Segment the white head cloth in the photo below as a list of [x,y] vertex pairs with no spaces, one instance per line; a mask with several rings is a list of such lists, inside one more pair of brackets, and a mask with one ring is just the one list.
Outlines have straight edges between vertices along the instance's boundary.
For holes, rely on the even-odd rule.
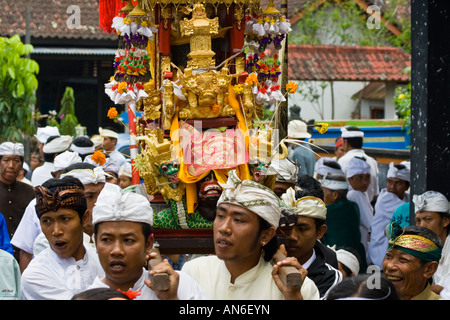
[[64,136],[60,136],[45,144],[44,143],[43,152],[46,153],[56,153],[61,152],[67,150],[72,142],[72,137],[68,135],[62,135]]
[[347,130],[347,127],[343,127],[342,129],[341,127],[341,134],[342,138],[363,138],[364,136],[364,132],[359,130],[354,130],[356,131],[351,130]]
[[4,143],[0,144],[0,156],[13,155],[19,156],[22,157],[24,156],[24,148],[23,144],[19,143],[7,142],[2,142]]
[[415,206],[415,213],[422,211],[435,212],[449,213],[449,202],[446,197],[442,194],[436,191],[428,191],[420,195],[413,195],[413,202]]
[[99,132],[100,136],[104,137],[108,137],[118,139],[118,133],[114,131],[108,129],[104,129],[100,127],[99,130]]
[[348,180],[343,181],[333,180],[326,176],[324,176],[320,182],[321,182],[321,186],[332,190],[344,190],[349,188],[349,185]]
[[71,146],[70,145],[70,150],[78,153],[79,154],[83,155],[90,154],[94,153],[95,149],[95,147],[94,146],[82,147],[76,146],[73,142]]
[[295,200],[295,192],[293,188],[289,188],[281,197],[285,204],[297,214],[297,215],[326,220],[326,216],[327,210],[325,203],[320,199],[316,197],[310,196],[303,197],[299,199]]
[[47,140],[50,136],[60,136],[59,128],[51,126],[47,126],[45,127],[41,127],[37,128],[37,133],[34,135],[40,143],[45,144]]
[[99,135],[96,135],[90,138],[92,139],[89,139],[93,142],[94,146],[94,149],[99,146],[103,143],[103,137]]
[[104,187],[100,193],[93,209],[92,222],[94,225],[101,222],[112,221],[126,221],[147,223],[151,225],[153,224],[153,211],[147,198],[136,193],[130,192],[121,193],[120,187],[114,184],[106,183]]
[[67,167],[73,164],[82,162],[82,160],[78,153],[69,151],[66,151],[62,153],[55,157],[54,162],[54,167],[53,172],[54,172],[65,169]]
[[410,166],[409,162],[402,162],[401,164],[405,166],[405,168],[400,170],[395,167],[393,162],[392,161],[389,165],[388,173],[387,174],[387,178],[396,178],[410,182]]
[[107,158],[106,161],[106,163],[102,166],[104,171],[107,172],[114,172],[117,176],[118,178],[119,174],[119,169],[116,164],[115,161],[110,158]]
[[332,174],[343,174],[343,171],[340,169],[338,169],[328,166],[327,163],[330,162],[338,164],[338,162],[332,158],[330,157],[320,157],[316,162],[314,171],[318,174],[325,176],[329,173]]
[[358,275],[360,269],[360,265],[358,260],[355,255],[350,252],[343,249],[340,249],[336,251],[337,260],[343,264],[350,269],[355,276]]
[[347,166],[347,178],[350,178],[358,174],[369,174],[371,173],[371,169],[368,163],[364,160],[360,158],[356,157],[353,157],[349,162]]
[[241,181],[237,175],[235,169],[229,172],[228,180],[226,184],[219,183],[222,187],[224,189],[217,203],[217,206],[223,203],[227,203],[234,204],[247,209],[253,212],[269,223],[272,226],[278,228],[281,214],[281,209],[278,198],[274,192],[270,189],[257,182],[248,180]]
[[281,182],[288,182],[296,184],[298,179],[299,166],[295,164],[287,158],[281,160],[275,159],[272,160],[269,169],[276,172],[277,176],[276,181]]
[[127,162],[126,162],[119,168],[119,174],[118,176],[124,175],[130,178],[132,178],[132,168],[131,163]]
[[62,174],[60,178],[62,178],[66,176],[71,176],[77,178],[81,181],[83,185],[88,184],[94,184],[103,183],[106,181],[105,176],[105,174],[102,167],[101,168],[100,166],[93,169],[75,169],[69,172]]

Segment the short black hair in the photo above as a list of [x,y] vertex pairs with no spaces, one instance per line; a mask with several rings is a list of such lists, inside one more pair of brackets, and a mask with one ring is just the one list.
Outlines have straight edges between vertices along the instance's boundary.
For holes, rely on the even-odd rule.
[[81,162],[70,165],[63,170],[63,173],[67,173],[73,170],[78,169],[89,169],[93,170],[97,167],[95,165],[85,162]]
[[302,175],[298,178],[297,185],[302,189],[300,190],[296,190],[295,195],[296,199],[307,196],[313,196],[319,198],[323,201],[324,199],[324,195],[320,182],[315,179],[314,177],[307,175]]
[[326,159],[323,161],[323,165],[325,165],[331,168],[337,169],[338,170],[342,170],[342,168],[341,166],[336,160],[332,159]]
[[[264,251],[264,260],[268,262],[272,259],[274,254],[277,252],[279,245],[277,236],[276,235],[263,247]],[[259,233],[260,235],[263,230],[269,229],[271,226],[268,222],[259,216],[258,216],[260,224],[259,225]]]
[[84,136],[78,136],[73,140],[72,144],[73,144],[78,147],[90,147],[94,146],[94,144],[88,137]]
[[109,288],[92,288],[94,289],[89,289],[85,291],[78,293],[73,296],[71,300],[108,300],[112,298],[123,298],[127,300],[131,299],[125,294],[122,291],[116,290]]
[[375,287],[369,286],[368,283],[371,280],[372,274],[362,274],[354,277],[346,278],[341,282],[337,284],[332,288],[330,290],[327,296],[326,300],[333,300],[345,298],[359,297],[376,300],[400,300],[399,296],[394,285],[387,279],[383,276],[380,276],[380,287]]

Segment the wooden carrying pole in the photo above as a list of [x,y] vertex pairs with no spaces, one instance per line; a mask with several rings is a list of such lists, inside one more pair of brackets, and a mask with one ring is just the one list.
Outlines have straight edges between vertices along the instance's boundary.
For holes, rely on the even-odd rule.
[[[294,267],[290,266],[282,266],[279,271],[279,276],[283,283],[289,288],[301,288],[303,281],[302,276],[299,270]],[[280,261],[284,260],[287,257],[278,250],[274,255],[271,261],[272,265],[273,265]]]
[[[158,273],[154,275],[153,276],[151,280],[152,280],[155,290],[162,291],[169,289],[169,275],[166,273]],[[148,262],[148,267],[149,271],[162,262],[162,260],[159,249],[154,247],[151,251],[157,254],[155,258],[150,259]]]

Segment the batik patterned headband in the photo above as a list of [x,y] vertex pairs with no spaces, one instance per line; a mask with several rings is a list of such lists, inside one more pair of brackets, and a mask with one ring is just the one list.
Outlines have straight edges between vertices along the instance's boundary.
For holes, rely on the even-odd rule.
[[38,186],[34,188],[36,199],[36,212],[39,218],[46,212],[51,211],[56,211],[60,208],[66,208],[76,210],[82,209],[86,210],[86,201],[84,195],[84,190],[77,186],[59,186],[55,188],[49,189],[42,186]]
[[439,261],[441,257],[442,249],[437,246],[434,242],[424,237],[418,235],[408,234],[402,234],[396,238],[392,237],[389,241],[389,251],[395,248],[419,258],[425,261]]

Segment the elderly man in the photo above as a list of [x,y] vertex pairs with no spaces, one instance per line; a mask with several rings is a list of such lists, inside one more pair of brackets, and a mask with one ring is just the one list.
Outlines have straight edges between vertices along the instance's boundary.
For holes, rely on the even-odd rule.
[[450,241],[448,240],[449,236],[450,224],[449,203],[446,197],[441,193],[434,191],[428,191],[420,195],[413,195],[413,201],[415,209],[415,218],[416,224],[432,230],[438,235],[443,245],[442,253],[442,257],[440,261],[436,272],[433,277],[434,282],[432,289],[434,292],[439,294],[443,287],[446,278],[450,278]]
[[308,277],[313,280],[319,290],[321,299],[325,299],[330,289],[342,280],[342,276],[341,272],[326,262],[326,247],[321,244],[319,240],[323,237],[327,228],[325,222],[327,211],[325,203],[320,199],[316,197],[308,196],[297,199],[295,197],[295,191],[290,187],[286,193],[282,195],[282,199],[287,206],[297,214],[297,223],[292,227],[283,227],[282,230],[289,240],[286,248],[288,255],[295,257],[308,272]]
[[371,230],[369,246],[369,255],[371,262],[381,268],[382,264],[388,245],[388,239],[385,234],[385,230],[391,219],[395,210],[401,205],[410,200],[410,197],[408,192],[410,177],[409,163],[395,165],[391,162],[388,169],[386,187],[382,189],[375,205],[374,216],[371,226]]
[[441,297],[432,291],[429,281],[437,270],[439,261],[441,259],[442,245],[438,236],[431,230],[421,226],[411,226],[401,229],[395,222],[391,227],[389,246],[382,264],[385,277],[393,283],[396,289],[398,294],[402,300],[439,300]]
[[103,148],[106,152],[115,162],[119,168],[125,163],[126,159],[120,152],[116,150],[116,148],[118,137],[118,133],[111,128],[106,129],[100,128],[99,129],[99,133],[103,140],[102,144]]
[[[22,144],[9,142],[5,142],[0,145],[0,213],[4,216],[8,233],[8,240],[12,239],[21,220],[26,207],[34,197],[34,192],[31,186],[23,182],[17,181],[17,177],[24,163],[24,149]],[[14,255],[17,260],[20,261],[20,250],[13,246]]]
[[36,199],[36,212],[39,218],[42,230],[50,245],[32,260],[22,275],[21,284],[21,290],[25,300],[70,300],[74,294],[86,290],[94,280],[96,276],[103,273],[95,249],[83,244],[83,226],[87,223],[86,210],[86,200],[82,183],[74,177],[65,177],[61,179],[50,179],[41,186],[35,187]]
[[286,192],[289,187],[294,188],[297,183],[298,177],[299,168],[298,164],[294,163],[287,158],[280,160],[276,159],[272,160],[272,161],[269,167],[269,171],[275,171],[277,174],[276,180],[272,189],[273,189],[274,193],[279,197]]
[[[175,271],[166,260],[156,266],[149,272],[143,267],[153,247],[152,225],[153,221],[153,211],[147,198],[141,195],[131,192],[121,193],[120,187],[108,183],[103,189],[99,196],[93,211],[93,221],[96,247],[101,264],[105,272],[105,277],[101,276],[96,278],[90,288],[102,287],[125,291],[130,290],[139,292],[138,300],[167,300],[178,299],[188,300],[210,299],[193,279],[184,273]],[[169,277],[169,288],[165,290],[154,290],[151,278],[155,273],[167,273]]]
[[350,160],[356,156],[365,158],[371,169],[371,173],[370,183],[369,187],[366,192],[371,203],[376,200],[379,193],[378,178],[378,168],[377,161],[373,158],[367,155],[362,148],[363,144],[364,132],[360,129],[356,127],[348,126],[341,128],[341,134],[343,141],[343,146],[346,152],[338,161],[341,167],[345,174],[347,171],[347,166]]
[[[185,263],[182,270],[193,277],[212,299],[239,300],[282,299],[319,299],[319,291],[312,280],[306,277],[306,271],[295,258],[287,258],[279,264],[271,265],[270,261],[279,247],[275,235],[280,221],[281,211],[278,197],[268,188],[254,181],[247,180],[241,181],[233,169],[229,173],[227,184],[220,184],[224,189],[218,201],[216,215],[213,226],[215,253],[217,255],[200,257]],[[278,273],[281,265],[290,265],[295,267],[301,272],[304,279],[301,289],[289,288],[280,280]]]

